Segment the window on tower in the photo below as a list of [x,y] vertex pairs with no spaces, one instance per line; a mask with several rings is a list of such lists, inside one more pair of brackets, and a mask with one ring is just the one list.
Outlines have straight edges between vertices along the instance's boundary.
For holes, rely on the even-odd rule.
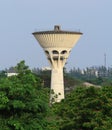
[[48,56],[49,54],[49,53],[46,49],[45,52]]
[[64,50],[60,53],[63,54],[67,54],[67,52],[68,51]]
[[53,50],[52,53],[54,54],[58,54],[60,53],[56,50]]

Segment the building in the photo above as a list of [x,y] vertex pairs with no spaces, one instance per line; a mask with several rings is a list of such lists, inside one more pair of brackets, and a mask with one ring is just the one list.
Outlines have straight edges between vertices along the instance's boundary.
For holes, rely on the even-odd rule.
[[48,31],[44,31],[34,32],[33,34],[36,39],[39,43],[40,45],[43,49],[51,66],[51,87],[50,102],[60,102],[63,98],[64,100],[64,89],[63,72],[63,68],[68,58],[71,51],[71,50],[77,42],[82,34],[81,32],[65,31],[61,30],[60,26],[56,26],[58,25],[54,26],[54,30]]

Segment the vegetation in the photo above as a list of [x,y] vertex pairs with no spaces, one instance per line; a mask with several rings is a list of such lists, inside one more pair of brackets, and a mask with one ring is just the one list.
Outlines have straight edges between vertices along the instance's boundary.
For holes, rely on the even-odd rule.
[[7,77],[6,73],[7,72],[3,70],[1,71],[0,72],[0,78],[3,78]]
[[[67,73],[64,73],[65,81],[66,88],[69,88],[70,92],[66,94],[66,98],[59,103],[55,103],[51,106],[49,103],[49,88],[50,76],[50,72],[46,71],[35,70],[36,73],[32,72],[26,64],[25,66],[25,61],[21,61],[17,66],[9,68],[9,70],[17,73],[17,75],[9,77],[6,76],[6,70],[0,72],[0,130],[111,130],[112,128],[112,85],[112,81],[106,77],[99,77],[93,81],[103,85],[104,86],[99,88],[95,87],[80,87],[82,81],[77,78],[71,77],[71,75]],[[93,80],[91,77],[91,81]]]
[[47,117],[49,112],[48,95],[48,90],[42,89],[41,85],[41,81],[38,77],[31,73],[31,72],[28,67],[29,66],[26,66],[24,61],[20,61],[15,68],[18,73],[18,75],[0,79],[0,130],[42,130],[46,129],[48,122],[46,117]]
[[94,88],[96,87],[77,87],[73,92],[66,96],[66,99],[59,103],[54,104],[53,109],[55,112],[59,121],[60,130],[111,130],[112,128],[112,94],[111,96],[112,91],[112,87]]
[[77,68],[74,68],[69,71],[69,75],[75,78],[91,83],[97,85],[106,86],[104,85],[112,86],[112,68],[110,67],[107,68],[103,66],[98,66],[100,67],[92,67],[88,68],[87,66],[87,68],[82,70],[79,68],[75,69]]

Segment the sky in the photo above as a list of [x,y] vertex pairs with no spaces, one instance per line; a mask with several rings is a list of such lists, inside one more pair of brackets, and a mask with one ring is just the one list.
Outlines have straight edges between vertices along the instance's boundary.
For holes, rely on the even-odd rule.
[[44,67],[49,66],[48,62],[42,48],[40,46],[32,34],[33,32],[37,31],[52,30],[54,27],[54,25],[60,25],[62,30],[71,30],[73,31],[80,30],[83,34],[80,39],[72,50],[66,65],[66,69],[71,69],[75,67],[84,68],[94,66],[100,66],[104,65],[104,58],[106,53],[106,66],[111,68],[112,64],[112,7],[112,0],[0,0],[0,70],[14,66],[22,60],[25,60],[26,64],[31,68],[40,68]]

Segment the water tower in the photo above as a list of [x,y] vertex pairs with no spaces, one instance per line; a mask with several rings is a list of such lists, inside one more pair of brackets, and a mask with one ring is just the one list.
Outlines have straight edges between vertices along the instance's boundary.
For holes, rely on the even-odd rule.
[[51,87],[50,102],[60,102],[63,98],[64,100],[64,87],[63,72],[63,68],[65,64],[73,47],[77,42],[82,34],[81,32],[65,31],[64,31],[59,28],[61,27],[56,25],[55,27],[54,25],[54,30],[48,31],[44,31],[34,32],[33,34],[36,39],[39,43],[40,45],[43,49],[51,66],[52,71],[51,72]]

